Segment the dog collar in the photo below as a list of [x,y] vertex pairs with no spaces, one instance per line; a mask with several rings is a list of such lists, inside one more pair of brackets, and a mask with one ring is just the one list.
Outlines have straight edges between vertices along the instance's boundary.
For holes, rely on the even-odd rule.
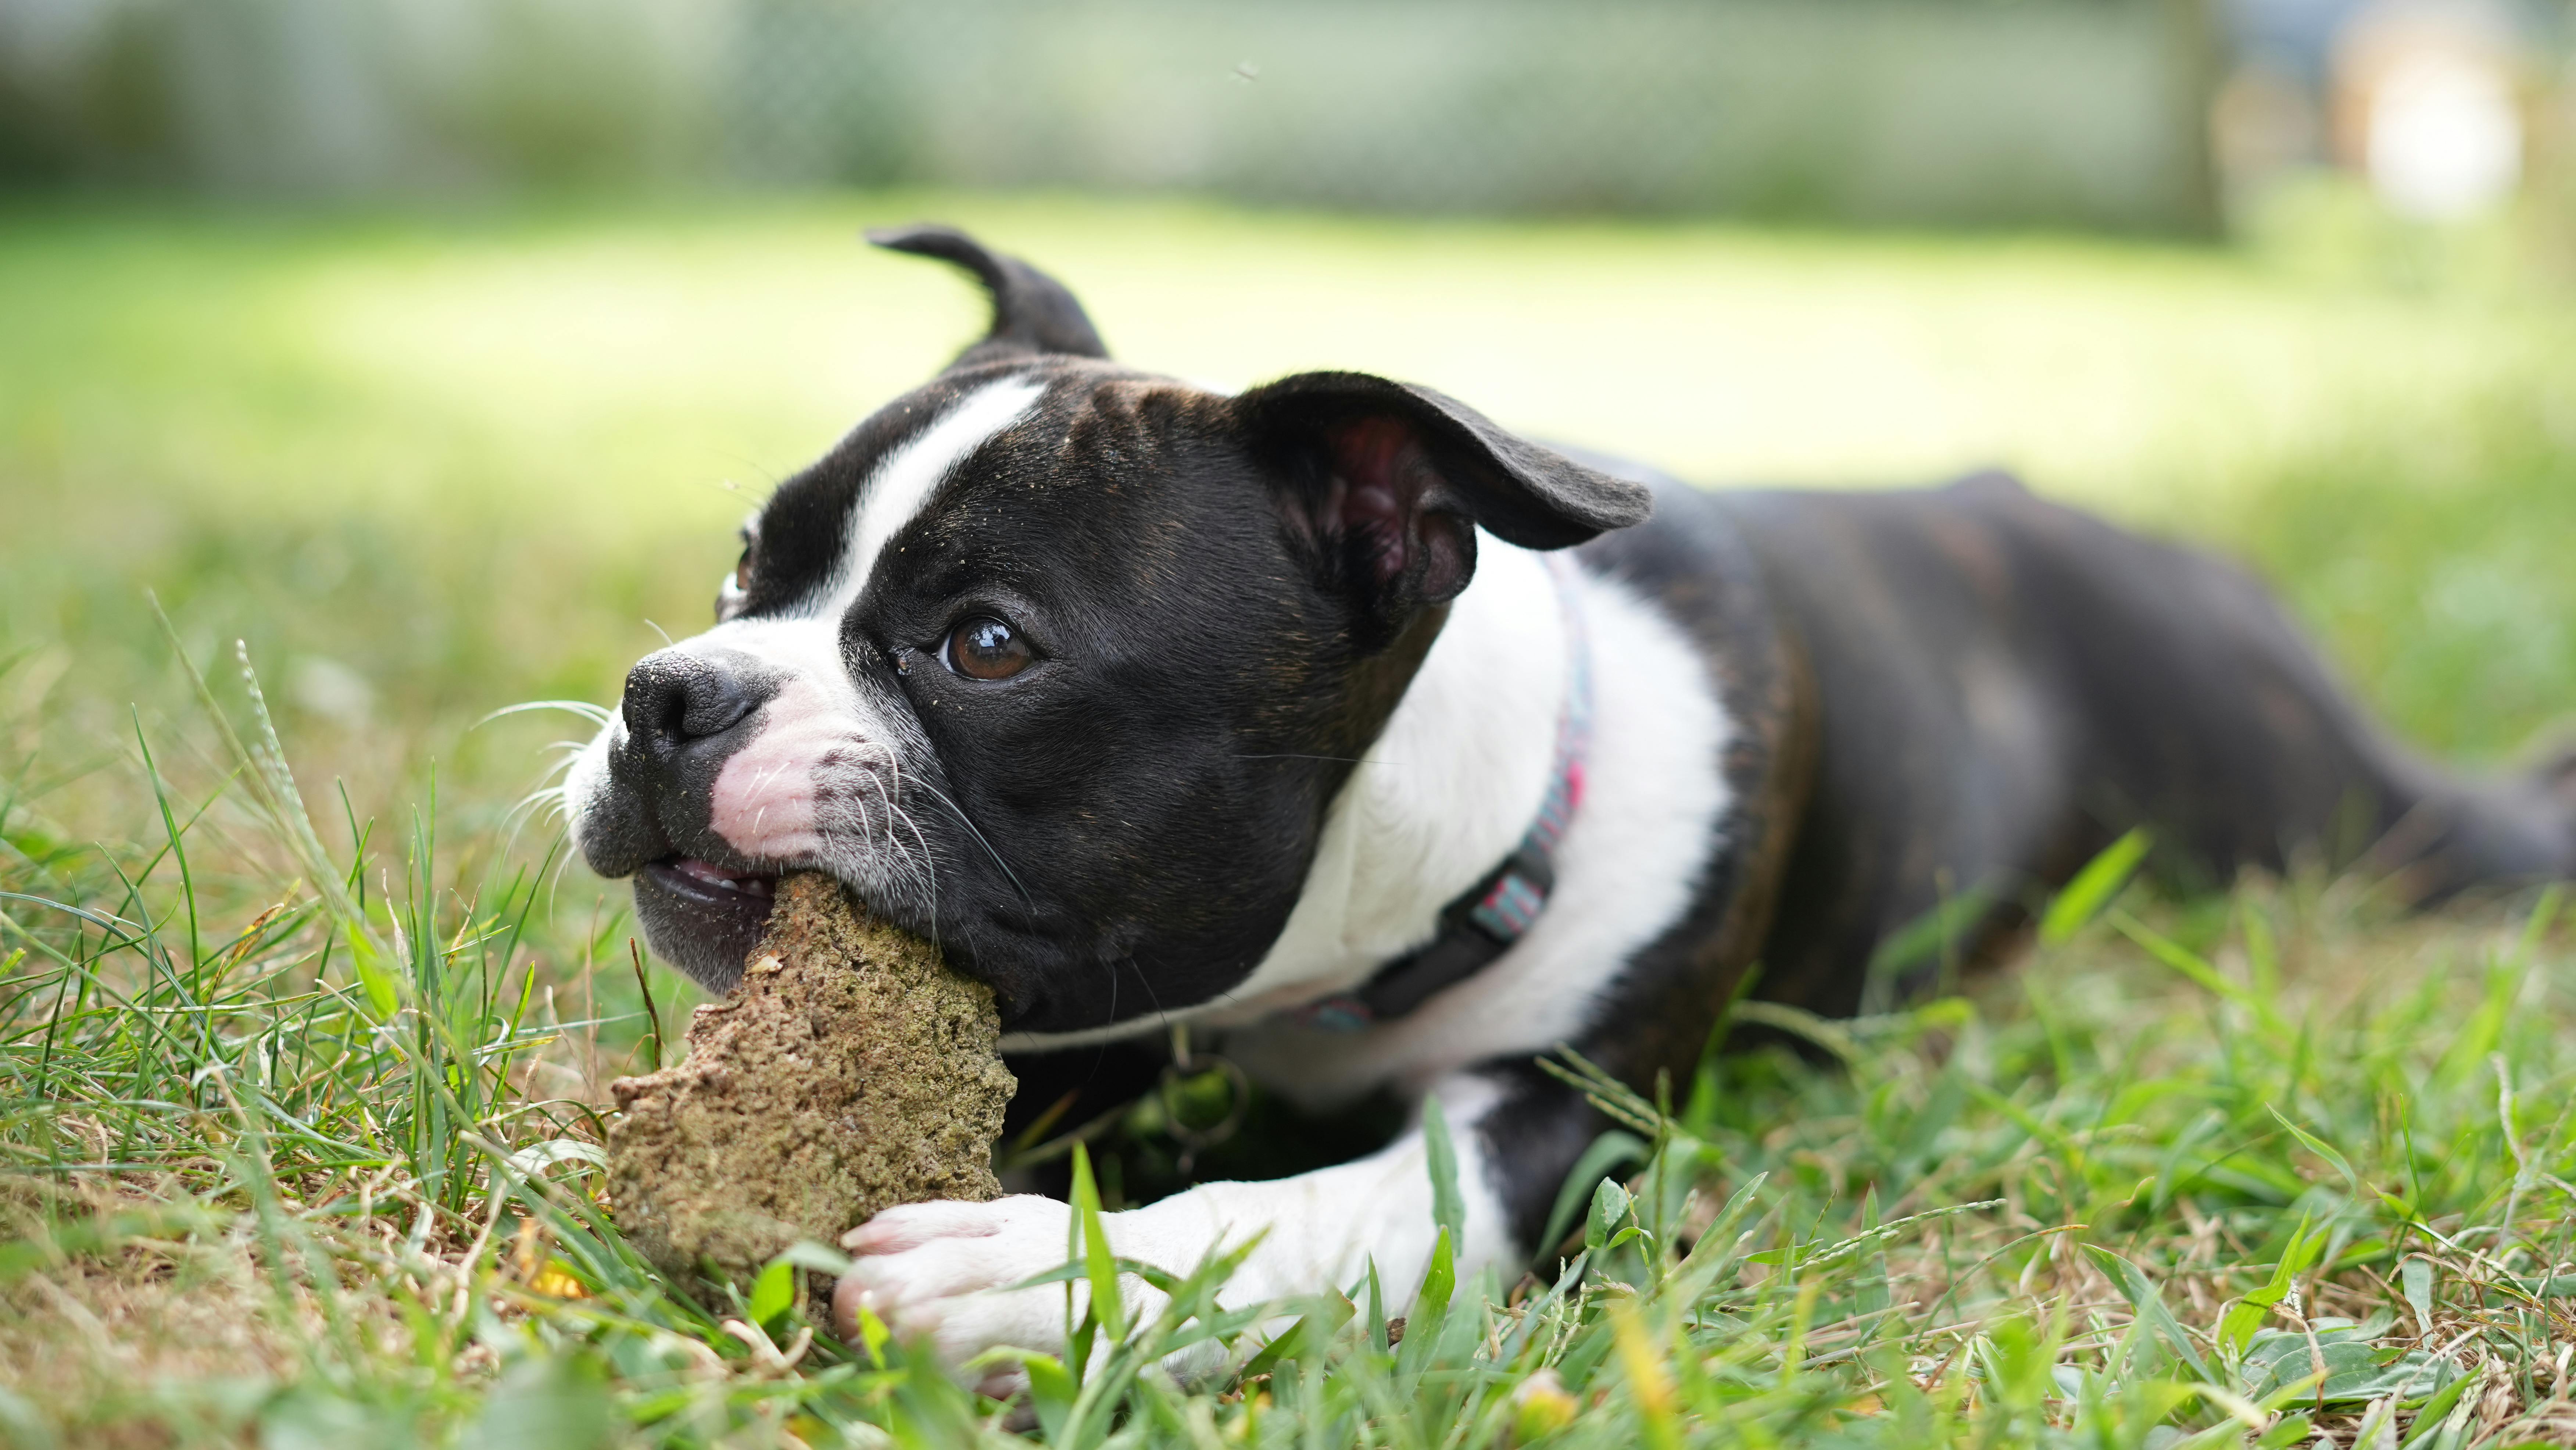
[[1510,855],[1469,889],[1442,907],[1437,933],[1427,944],[1385,965],[1357,987],[1289,1011],[1288,1018],[1312,1029],[1349,1033],[1405,1015],[1433,995],[1477,973],[1515,945],[1544,911],[1555,884],[1555,852],[1584,792],[1592,706],[1589,642],[1573,592],[1572,567],[1552,554],[1547,558],[1566,628],[1569,682],[1558,720],[1550,780],[1536,817]]

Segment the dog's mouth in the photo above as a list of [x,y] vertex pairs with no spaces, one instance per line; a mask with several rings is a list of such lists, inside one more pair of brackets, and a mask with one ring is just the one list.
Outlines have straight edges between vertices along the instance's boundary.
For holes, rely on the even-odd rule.
[[702,859],[676,856],[648,865],[645,870],[665,879],[659,883],[670,889],[715,901],[728,901],[740,897],[767,901],[773,899],[779,875],[728,868]]
[[675,855],[647,864],[633,877],[637,918],[654,952],[714,992],[729,991],[738,980],[748,955],[755,948],[774,904],[777,874],[730,867],[702,859]]

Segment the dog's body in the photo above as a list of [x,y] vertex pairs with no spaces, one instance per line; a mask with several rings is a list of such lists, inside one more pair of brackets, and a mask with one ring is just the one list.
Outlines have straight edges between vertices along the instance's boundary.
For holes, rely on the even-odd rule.
[[[952,232],[919,228],[882,241],[972,267],[996,297],[994,332],[934,383],[880,412],[766,506],[710,632],[648,658],[567,788],[579,844],[603,875],[638,875],[638,913],[657,951],[715,989],[731,985],[779,870],[822,867],[996,988],[1010,1050],[1038,1054],[1193,1022],[1270,1088],[1319,1107],[1382,1089],[1438,1097],[1458,1139],[1466,1268],[1526,1260],[1562,1180],[1602,1124],[1532,1058],[1563,1042],[1639,1085],[1694,1064],[1722,1007],[1757,961],[1756,995],[1832,1015],[1856,1010],[1878,944],[1959,897],[1953,956],[1992,950],[2033,902],[2130,826],[2154,827],[2176,864],[2217,878],[2311,843],[2356,842],[2419,896],[2576,872],[2576,810],[2564,780],[2466,784],[2402,752],[2363,719],[2255,584],[2205,557],[2126,535],[1990,476],[1919,494],[1701,493],[1627,465],[1539,449],[1440,395],[1353,374],[1307,374],[1229,397],[1113,365],[1062,288]],[[1263,1231],[1231,1294],[1246,1299],[1418,1278],[1434,1228],[1419,1130],[1360,1160],[1275,1182],[1206,1184],[1108,1219],[1119,1252],[1176,1270]],[[1063,1260],[1067,1209],[1027,1196],[892,1210],[859,1229],[843,1294],[960,1361],[992,1345],[1060,1348],[1061,1292],[1006,1288]]]

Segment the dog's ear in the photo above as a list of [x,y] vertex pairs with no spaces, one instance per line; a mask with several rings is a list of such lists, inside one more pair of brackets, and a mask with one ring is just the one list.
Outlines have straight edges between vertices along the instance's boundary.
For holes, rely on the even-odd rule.
[[1653,497],[1646,487],[1609,476],[1511,434],[1472,409],[1435,391],[1360,373],[1319,372],[1292,376],[1245,392],[1231,400],[1244,436],[1270,476],[1291,535],[1307,550],[1329,587],[1352,593],[1391,637],[1416,610],[1455,598],[1473,575],[1477,526],[1510,543],[1543,550],[1570,546],[1648,518]]
[[994,315],[988,334],[951,363],[952,369],[1020,355],[1064,354],[1105,359],[1108,350],[1077,300],[1057,281],[1020,260],[994,253],[963,231],[939,224],[918,223],[907,226],[869,230],[865,238],[877,247],[951,262],[973,274],[990,295]]

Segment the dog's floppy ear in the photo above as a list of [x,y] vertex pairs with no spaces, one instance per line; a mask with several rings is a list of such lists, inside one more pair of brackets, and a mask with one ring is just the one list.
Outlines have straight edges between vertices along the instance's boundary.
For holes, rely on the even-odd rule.
[[1416,609],[1454,599],[1473,575],[1477,526],[1512,544],[1544,550],[1569,546],[1646,519],[1653,504],[1648,488],[1601,473],[1509,433],[1469,407],[1430,389],[1358,373],[1318,372],[1295,375],[1242,393],[1232,400],[1244,437],[1271,475],[1289,531],[1308,551],[1329,585],[1352,593],[1392,634]]
[[869,230],[865,238],[878,247],[947,261],[972,273],[990,295],[994,315],[988,334],[951,363],[952,369],[1020,355],[1064,354],[1105,359],[1108,350],[1078,302],[1062,284],[1020,260],[994,253],[963,231],[940,224],[918,223],[907,226]]

